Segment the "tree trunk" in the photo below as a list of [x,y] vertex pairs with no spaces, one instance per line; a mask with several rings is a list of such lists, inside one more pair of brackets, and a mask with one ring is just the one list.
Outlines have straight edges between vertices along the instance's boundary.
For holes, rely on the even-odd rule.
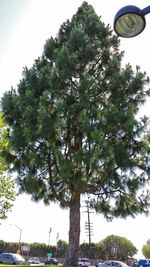
[[68,265],[77,266],[78,264],[79,249],[80,233],[80,193],[75,193],[73,200],[70,206],[70,221],[69,238],[69,244],[68,249],[66,262]]

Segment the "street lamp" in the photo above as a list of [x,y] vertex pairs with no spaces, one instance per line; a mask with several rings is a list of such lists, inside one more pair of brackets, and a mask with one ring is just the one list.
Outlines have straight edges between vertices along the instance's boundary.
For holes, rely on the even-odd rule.
[[146,16],[149,12],[150,14],[150,6],[145,7],[147,8],[141,9],[133,5],[129,5],[120,9],[115,16],[114,21],[114,29],[118,36],[119,35],[121,37],[130,38],[136,36],[141,33],[144,29],[146,25],[145,14]]
[[19,229],[19,237],[18,248],[20,254],[21,248],[21,242],[22,230],[19,226],[14,224],[9,224],[13,226],[14,226]]

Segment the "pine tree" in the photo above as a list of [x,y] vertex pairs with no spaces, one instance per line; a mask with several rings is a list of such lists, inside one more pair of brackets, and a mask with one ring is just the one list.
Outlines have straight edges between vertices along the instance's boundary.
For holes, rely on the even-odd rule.
[[2,99],[3,110],[5,118],[11,129],[10,136],[10,141],[13,153],[4,152],[7,160],[13,164],[13,168],[18,174],[17,181],[21,191],[29,193],[35,201],[43,200],[46,205],[53,201],[58,202],[62,208],[69,208],[70,212],[69,246],[68,245],[67,263],[71,265],[77,265],[78,258],[80,231],[80,200],[83,195],[91,196],[92,204],[96,211],[103,214],[106,218],[134,216],[139,213],[148,212],[149,204],[149,192],[143,192],[144,188],[149,180],[149,141],[145,138],[147,123],[147,117],[138,119],[137,115],[149,92],[146,85],[150,82],[146,74],[139,70],[135,74],[129,63],[123,68],[121,64],[123,53],[119,51],[119,39],[111,30],[110,25],[106,26],[96,14],[92,6],[84,2],[71,19],[62,24],[57,36],[46,41],[42,56],[38,58],[29,70],[26,66],[23,71],[23,76],[16,90],[12,88],[9,92],[5,93]]

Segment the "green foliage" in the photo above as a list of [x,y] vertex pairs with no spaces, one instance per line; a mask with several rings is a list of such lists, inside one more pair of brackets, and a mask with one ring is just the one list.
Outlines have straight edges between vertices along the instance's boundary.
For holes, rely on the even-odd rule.
[[[14,171],[18,173],[17,181],[21,191],[29,193],[36,202],[42,198],[47,205],[52,201],[58,201],[62,207],[71,207],[76,204],[78,209],[74,209],[74,213],[78,213],[80,195],[91,194],[93,206],[97,212],[102,213],[106,218],[134,216],[139,213],[148,213],[150,201],[150,196],[147,186],[150,172],[149,155],[150,150],[149,141],[146,136],[147,118],[136,119],[141,105],[143,105],[149,93],[147,86],[149,82],[147,75],[138,69],[135,74],[129,63],[122,69],[121,64],[123,53],[119,51],[119,39],[112,32],[109,26],[105,26],[101,19],[96,15],[92,6],[84,2],[70,21],[63,23],[56,38],[51,38],[45,42],[43,55],[38,58],[30,69],[24,67],[23,76],[16,90],[12,88],[9,92],[5,93],[2,99],[3,110],[6,121],[11,129],[9,138],[12,151],[5,151],[5,156],[8,162],[11,162]],[[76,265],[79,236],[70,237],[69,248],[77,247],[76,254],[70,264]],[[74,226],[80,228],[79,219]],[[72,236],[74,230],[69,232]]]
[[89,243],[85,243],[85,242],[81,244],[79,248],[79,257],[88,257],[92,259],[98,259],[99,257],[99,249],[98,244],[92,243],[89,245]]
[[13,180],[11,176],[7,174],[8,166],[2,154],[2,151],[7,148],[8,148],[9,145],[6,124],[3,119],[2,114],[2,112],[0,112],[0,220],[5,219],[7,216],[7,212],[10,211],[13,205],[13,201],[15,200],[15,194],[16,196],[15,189],[15,185]]
[[142,252],[145,257],[145,258],[149,259],[150,257],[150,238],[142,248]]
[[90,254],[92,259],[99,259],[104,261],[110,259],[117,259],[122,261],[126,261],[128,259],[133,257],[137,252],[137,250],[135,246],[129,240],[124,237],[117,236],[113,235],[110,235],[96,244],[92,243],[90,247],[88,243],[82,243],[80,246],[80,257],[86,257]]
[[132,244],[133,243],[124,237],[117,236],[113,235],[111,235],[107,237],[99,243],[99,258],[103,260],[110,259],[117,259],[122,261],[126,261],[128,258],[132,258],[137,252],[137,251],[136,247]]
[[[51,251],[54,257],[58,256],[57,255],[56,248],[56,246],[47,246],[46,244],[42,243],[36,243],[38,242],[32,243],[27,243],[21,242],[21,246],[26,246],[30,247],[30,249],[29,253],[27,252],[23,252],[21,253],[25,256],[35,256],[43,258],[46,258],[49,251]],[[5,252],[3,251],[8,252],[17,253],[18,249],[18,242],[6,242],[2,240],[0,240],[0,253]]]
[[67,252],[68,246],[67,242],[66,242],[62,240],[58,240],[57,245],[57,257],[65,257]]
[[148,82],[146,74],[139,71],[135,74],[129,64],[121,70],[122,53],[118,50],[118,39],[112,35],[111,30],[101,22],[90,5],[83,3],[71,20],[61,26],[57,38],[47,40],[44,49],[43,55],[37,59],[31,69],[24,68],[23,77],[18,86],[17,91],[13,89],[5,94],[2,100],[3,110],[6,120],[12,130],[9,137],[14,155],[7,154],[7,160],[13,161],[14,170],[18,172],[18,180],[21,190],[31,194],[34,200],[43,199],[47,205],[52,201],[59,201],[62,207],[69,206],[74,192],[86,193],[95,195],[95,207],[97,212],[101,212],[109,219],[109,215],[126,217],[129,213],[132,217],[139,212],[147,212],[149,204],[149,193],[138,192],[140,188],[144,188],[149,178],[148,150],[149,145],[147,141],[140,138],[146,129],[147,118],[137,120],[136,116],[140,106],[145,100],[148,90],[144,87]]
[[10,176],[8,175],[0,175],[0,220],[8,218],[7,217],[7,212],[10,211],[13,205],[13,201],[15,200],[15,187],[14,182]]
[[6,125],[4,121],[2,116],[2,112],[0,110],[0,175],[7,169],[7,165],[5,160],[3,156],[2,158],[2,152],[8,145],[8,137]]
[[[90,253],[90,258],[93,259],[99,259],[103,260],[110,259],[119,259],[125,261],[129,258],[132,258],[137,252],[137,250],[133,244],[127,239],[123,237],[111,235],[107,237],[103,240],[98,243],[92,243],[91,245],[91,250],[88,243],[84,243],[80,244],[79,253],[79,257],[85,257],[89,256],[89,251]],[[65,259],[67,251],[68,245],[65,241],[61,240],[58,240],[57,245],[58,246],[47,246],[46,244],[42,243],[21,243],[21,246],[29,246],[30,248],[30,252],[26,255],[25,251],[23,254],[24,256],[36,256],[40,258],[44,258],[47,257],[47,252],[52,252],[53,256],[54,257],[61,258]],[[6,242],[2,240],[0,240],[0,254],[4,251],[10,251],[14,253],[18,250],[18,243],[16,242]]]

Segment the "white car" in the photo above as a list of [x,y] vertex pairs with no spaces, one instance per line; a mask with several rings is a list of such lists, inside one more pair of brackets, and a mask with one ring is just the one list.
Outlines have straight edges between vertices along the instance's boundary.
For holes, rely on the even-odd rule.
[[87,258],[79,258],[78,265],[80,267],[85,267],[83,266],[88,267],[90,266],[90,260]]
[[31,257],[30,259],[29,257],[28,263],[33,264],[39,264],[40,262],[38,257]]
[[121,261],[113,260],[109,260],[107,261],[106,261],[102,263],[98,263],[98,265],[96,266],[101,267],[129,267],[127,264]]

